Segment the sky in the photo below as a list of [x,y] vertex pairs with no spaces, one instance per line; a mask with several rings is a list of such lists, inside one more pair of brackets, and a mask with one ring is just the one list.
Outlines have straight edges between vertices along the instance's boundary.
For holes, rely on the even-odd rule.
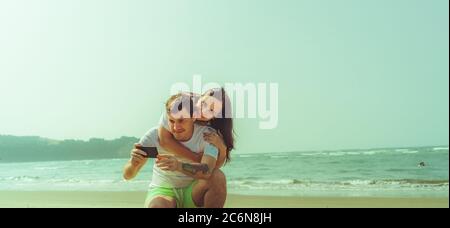
[[36,1],[14,0],[1,0],[0,5],[0,135],[37,136],[56,139],[118,138],[122,136],[140,137],[149,129],[157,124],[172,85],[182,82],[192,86],[194,75],[201,75],[203,83],[276,83],[278,87],[278,125],[272,129],[259,129],[260,119],[248,118],[235,119],[238,153],[247,153],[408,146],[448,145],[449,105],[449,2],[445,0],[285,0],[281,1],[233,0],[152,1],[136,0],[42,0]]

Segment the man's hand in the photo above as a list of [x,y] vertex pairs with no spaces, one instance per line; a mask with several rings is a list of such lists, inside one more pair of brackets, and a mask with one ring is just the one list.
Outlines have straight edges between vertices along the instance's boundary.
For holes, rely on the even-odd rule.
[[162,155],[158,155],[158,157],[156,160],[156,165],[163,170],[168,171],[180,171],[181,169],[181,164],[175,156],[169,154],[166,154]]
[[134,178],[142,167],[144,166],[147,161],[146,154],[142,151],[136,148],[142,146],[139,144],[134,144],[134,149],[132,149],[130,154],[131,158],[130,159],[127,163],[124,168],[123,176],[125,180],[130,180]]
[[146,153],[141,150],[137,149],[138,147],[142,147],[142,145],[138,144],[134,144],[135,149],[131,150],[130,157],[131,155],[131,160],[130,160],[132,165],[136,167],[140,167],[144,165],[147,161],[149,159],[145,157],[146,155]]

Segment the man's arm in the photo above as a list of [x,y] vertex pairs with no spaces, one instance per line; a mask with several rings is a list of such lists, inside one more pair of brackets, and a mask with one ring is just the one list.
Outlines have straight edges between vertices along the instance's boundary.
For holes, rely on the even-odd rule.
[[183,173],[196,179],[209,179],[211,176],[211,174],[216,165],[216,158],[206,154],[202,158],[201,163],[197,163],[183,162],[179,161],[175,156],[171,155],[159,155],[156,163],[158,167],[164,170],[169,171],[178,171]]
[[142,167],[146,164],[147,160],[145,152],[142,151],[136,148],[136,147],[141,145],[135,143],[135,147],[131,152],[131,156],[130,160],[126,163],[125,168],[124,166],[123,176],[125,180],[130,180],[134,178],[138,173]]
[[137,174],[141,168],[141,166],[134,166],[131,161],[128,161],[124,168],[123,177],[126,180],[130,180],[134,178]]
[[215,168],[216,164],[216,159],[210,156],[206,155],[205,154],[202,159],[201,163],[194,163],[180,162],[180,163],[177,168],[177,171],[181,172],[196,179],[209,179],[214,168]]

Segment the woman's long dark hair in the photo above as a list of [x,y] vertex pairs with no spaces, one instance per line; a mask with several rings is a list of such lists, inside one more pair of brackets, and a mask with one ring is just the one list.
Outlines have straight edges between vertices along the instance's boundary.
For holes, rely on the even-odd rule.
[[217,88],[209,90],[204,94],[217,98],[222,101],[222,109],[220,113],[214,118],[210,122],[210,126],[216,130],[222,135],[224,142],[227,147],[226,162],[229,162],[231,158],[229,153],[235,148],[234,145],[235,138],[234,140],[233,120],[232,115],[231,102],[229,97],[226,93],[224,88]]

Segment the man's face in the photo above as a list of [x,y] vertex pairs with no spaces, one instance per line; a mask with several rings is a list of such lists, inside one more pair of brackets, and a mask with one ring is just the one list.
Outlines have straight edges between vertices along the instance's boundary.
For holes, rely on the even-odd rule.
[[185,141],[189,140],[192,136],[193,132],[194,124],[195,119],[191,118],[189,118],[189,113],[183,109],[175,114],[170,114],[172,113],[167,114],[168,116],[170,132],[171,132],[176,140],[181,141]]

